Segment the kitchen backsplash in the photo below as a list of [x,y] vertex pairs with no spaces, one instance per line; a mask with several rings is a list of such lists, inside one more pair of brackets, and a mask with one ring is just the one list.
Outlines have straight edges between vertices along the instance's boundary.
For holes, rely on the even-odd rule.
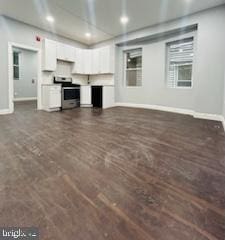
[[93,85],[114,85],[114,75],[110,74],[106,74],[104,75],[91,75],[89,79],[90,79],[90,84]]

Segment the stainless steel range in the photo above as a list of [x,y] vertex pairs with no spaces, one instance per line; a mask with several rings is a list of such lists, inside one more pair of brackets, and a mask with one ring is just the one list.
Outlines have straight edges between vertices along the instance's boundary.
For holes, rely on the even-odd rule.
[[81,106],[80,105],[80,85],[74,84],[72,82],[72,78],[65,77],[61,77],[57,76],[58,77],[54,77],[54,83],[61,84],[62,84],[62,109],[69,109],[73,108]]

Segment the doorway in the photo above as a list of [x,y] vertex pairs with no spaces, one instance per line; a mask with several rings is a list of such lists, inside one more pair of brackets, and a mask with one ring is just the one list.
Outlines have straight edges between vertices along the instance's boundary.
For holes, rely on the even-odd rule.
[[38,59],[37,56],[37,52],[29,50],[18,48],[13,47],[13,69],[14,91],[14,107],[19,106],[22,104],[28,104],[33,107],[37,109],[37,71],[38,73],[37,66]]
[[18,108],[22,105],[28,106],[34,109],[41,109],[41,80],[41,63],[40,50],[38,49],[23,45],[13,43],[9,43],[8,54],[9,52],[9,102],[10,112],[13,113],[15,108],[19,107]]

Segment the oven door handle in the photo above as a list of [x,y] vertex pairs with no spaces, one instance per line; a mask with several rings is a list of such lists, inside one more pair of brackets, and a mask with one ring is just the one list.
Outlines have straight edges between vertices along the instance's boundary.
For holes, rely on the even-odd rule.
[[81,89],[78,87],[63,87],[63,89]]

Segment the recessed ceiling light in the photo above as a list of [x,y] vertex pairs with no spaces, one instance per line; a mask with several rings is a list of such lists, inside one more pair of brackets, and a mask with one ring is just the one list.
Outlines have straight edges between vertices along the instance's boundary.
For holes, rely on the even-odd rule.
[[88,32],[84,35],[89,38],[91,37],[91,33]]
[[47,16],[46,19],[48,22],[53,23],[55,21],[53,17],[51,16]]
[[125,25],[126,24],[129,22],[129,18],[127,16],[123,16],[120,18],[120,22]]

